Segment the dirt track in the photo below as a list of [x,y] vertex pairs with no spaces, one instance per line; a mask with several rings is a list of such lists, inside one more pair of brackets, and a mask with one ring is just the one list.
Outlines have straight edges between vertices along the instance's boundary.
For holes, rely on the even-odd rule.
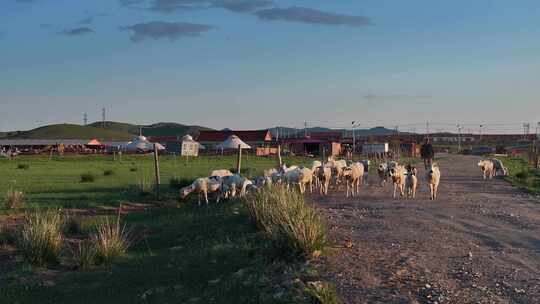
[[[437,202],[428,201],[429,195],[427,186],[423,179],[424,169],[419,167],[419,192],[416,200],[392,200],[390,186],[378,188],[376,176],[370,176],[370,185],[363,188],[360,197],[346,199],[342,193],[333,193],[327,197],[311,196],[310,200],[318,203],[328,221],[330,238],[338,247],[328,259],[329,269],[328,279],[335,283],[338,292],[345,303],[540,303],[540,201],[523,193],[501,180],[483,181],[476,165],[477,158],[470,156],[448,156],[439,162],[443,174]],[[349,240],[353,243],[353,248],[345,248]]]

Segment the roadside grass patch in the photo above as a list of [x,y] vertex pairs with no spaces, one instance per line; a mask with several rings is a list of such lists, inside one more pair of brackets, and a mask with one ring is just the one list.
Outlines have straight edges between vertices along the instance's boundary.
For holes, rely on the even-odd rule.
[[505,165],[509,171],[509,175],[504,178],[514,185],[530,193],[536,194],[540,194],[540,170],[532,168],[527,161],[521,158],[509,158],[504,160]]
[[307,282],[306,292],[310,297],[310,303],[321,304],[339,304],[342,302],[338,298],[335,288],[331,285],[325,282],[317,281],[313,282]]
[[26,214],[24,223],[22,226],[17,239],[17,243],[25,259],[31,264],[35,266],[45,266],[51,264],[58,264],[62,245],[63,238],[61,232],[62,217],[58,212],[50,210],[51,211],[37,211]]
[[12,187],[7,190],[5,197],[4,204],[6,209],[17,209],[23,206],[24,202],[24,193],[21,191],[16,190]]
[[176,176],[174,176],[169,180],[169,184],[170,188],[177,190],[187,186],[191,185],[193,181],[188,179],[182,178],[180,178]]
[[313,257],[317,257],[325,248],[327,243],[325,227],[319,214],[313,207],[305,203],[303,195],[296,191],[291,191],[283,186],[267,187],[253,194],[246,200],[250,216],[261,230],[269,237],[273,244],[277,254],[284,259],[297,258],[309,259]]
[[92,183],[96,181],[96,176],[93,174],[89,172],[88,172],[80,175],[80,182],[83,183]]

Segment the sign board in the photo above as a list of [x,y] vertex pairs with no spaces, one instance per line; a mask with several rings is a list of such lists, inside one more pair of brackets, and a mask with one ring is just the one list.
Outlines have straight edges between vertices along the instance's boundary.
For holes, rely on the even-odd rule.
[[181,147],[181,155],[184,156],[198,156],[199,145],[197,142],[189,141],[183,141]]

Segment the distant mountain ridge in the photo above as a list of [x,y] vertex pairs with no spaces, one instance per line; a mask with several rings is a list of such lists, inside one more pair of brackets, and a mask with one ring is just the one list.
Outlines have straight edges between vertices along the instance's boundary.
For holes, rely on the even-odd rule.
[[[393,135],[397,131],[383,127],[374,127],[369,129],[355,129],[355,136],[361,137],[365,136],[388,135]],[[273,136],[276,136],[279,129],[280,137],[293,137],[297,136],[300,137],[304,135],[306,131],[305,129],[300,129],[284,127],[276,127],[269,129]],[[335,129],[320,127],[314,127],[310,128],[307,128],[307,134],[315,132],[319,133],[330,132],[340,132],[345,137],[352,137],[352,129]],[[409,134],[404,132],[400,132],[400,134]]]

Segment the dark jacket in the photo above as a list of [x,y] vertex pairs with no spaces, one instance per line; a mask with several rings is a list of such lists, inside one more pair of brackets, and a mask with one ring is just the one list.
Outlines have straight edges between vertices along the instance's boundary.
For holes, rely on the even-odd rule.
[[421,148],[421,157],[425,159],[430,158],[434,158],[434,150],[432,145],[430,144],[423,144]]

